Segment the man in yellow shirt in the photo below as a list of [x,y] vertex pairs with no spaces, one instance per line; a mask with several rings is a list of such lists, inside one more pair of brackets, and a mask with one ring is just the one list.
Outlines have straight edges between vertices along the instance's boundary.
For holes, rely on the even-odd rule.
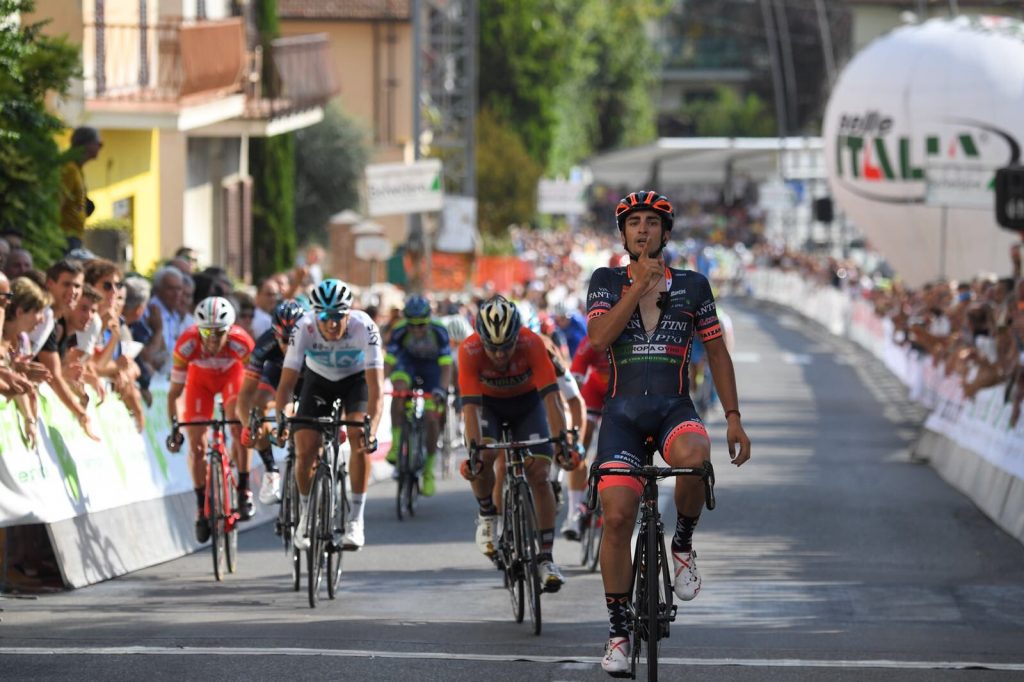
[[70,144],[73,157],[61,170],[61,192],[60,223],[67,239],[69,251],[82,246],[86,218],[93,212],[93,205],[87,196],[82,166],[99,154],[102,144],[98,131],[90,127],[77,127],[72,134]]

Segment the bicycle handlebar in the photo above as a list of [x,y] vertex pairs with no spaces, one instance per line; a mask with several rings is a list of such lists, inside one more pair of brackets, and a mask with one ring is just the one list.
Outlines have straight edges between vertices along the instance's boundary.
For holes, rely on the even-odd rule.
[[599,468],[596,462],[591,466],[587,502],[588,509],[592,511],[596,508],[598,492],[598,480],[604,476],[629,476],[635,478],[647,480],[658,480],[670,477],[685,476],[699,476],[704,483],[705,495],[705,505],[708,510],[713,510],[716,505],[714,491],[715,475],[711,461],[705,461],[702,467],[662,467],[651,465],[635,468],[618,467],[610,468]]

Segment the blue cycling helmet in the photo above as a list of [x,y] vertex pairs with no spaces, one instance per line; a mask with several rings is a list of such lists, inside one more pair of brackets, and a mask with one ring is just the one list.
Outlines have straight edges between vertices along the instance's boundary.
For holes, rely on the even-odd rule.
[[277,339],[282,342],[287,341],[290,337],[297,323],[303,316],[306,313],[301,304],[293,300],[285,300],[278,304],[273,312],[272,321],[272,328]]
[[304,311],[308,312],[314,309],[308,296],[302,293],[296,295],[294,300],[302,307]]
[[350,286],[341,280],[335,279],[325,279],[309,294],[314,310],[320,317],[346,315],[351,311],[353,296]]
[[404,307],[403,313],[406,318],[417,319],[429,318],[431,314],[431,307],[429,301],[424,297],[420,295],[411,295],[406,300]]

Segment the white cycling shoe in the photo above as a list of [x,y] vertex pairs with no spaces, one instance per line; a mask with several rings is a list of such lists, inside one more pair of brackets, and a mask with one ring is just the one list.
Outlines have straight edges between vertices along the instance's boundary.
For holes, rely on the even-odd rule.
[[341,541],[342,548],[346,551],[358,551],[364,546],[365,542],[364,522],[361,520],[357,521],[353,520],[346,523],[346,529]]
[[565,582],[564,576],[557,565],[551,560],[544,560],[539,563],[539,569],[541,588],[543,592],[553,593],[558,592]]
[[680,600],[689,601],[695,598],[700,590],[702,581],[695,562],[696,552],[692,550],[679,553],[672,551],[673,559],[675,580],[674,585],[674,591]]
[[607,673],[615,677],[628,677],[631,672],[630,657],[631,649],[629,637],[612,637],[607,641],[604,656],[601,662],[602,669]]
[[495,539],[498,519],[497,515],[489,516],[478,515],[476,522],[476,528],[475,541],[477,546],[481,553],[488,557],[494,556],[496,542]]
[[292,538],[293,547],[301,551],[305,551],[309,549],[310,542],[307,534],[308,520],[308,505],[302,505],[299,518],[298,524],[294,531]]
[[263,476],[259,494],[259,500],[262,505],[269,505],[281,502],[281,474],[278,472],[265,472]]

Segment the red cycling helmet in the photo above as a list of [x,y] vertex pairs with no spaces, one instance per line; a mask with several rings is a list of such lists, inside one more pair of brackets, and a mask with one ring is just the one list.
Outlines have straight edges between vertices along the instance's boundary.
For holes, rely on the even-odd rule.
[[642,190],[631,193],[620,199],[615,210],[616,221],[619,230],[624,232],[625,220],[630,214],[643,210],[651,210],[657,213],[661,218],[663,227],[666,232],[672,229],[674,218],[674,212],[672,204],[665,196],[653,191]]

